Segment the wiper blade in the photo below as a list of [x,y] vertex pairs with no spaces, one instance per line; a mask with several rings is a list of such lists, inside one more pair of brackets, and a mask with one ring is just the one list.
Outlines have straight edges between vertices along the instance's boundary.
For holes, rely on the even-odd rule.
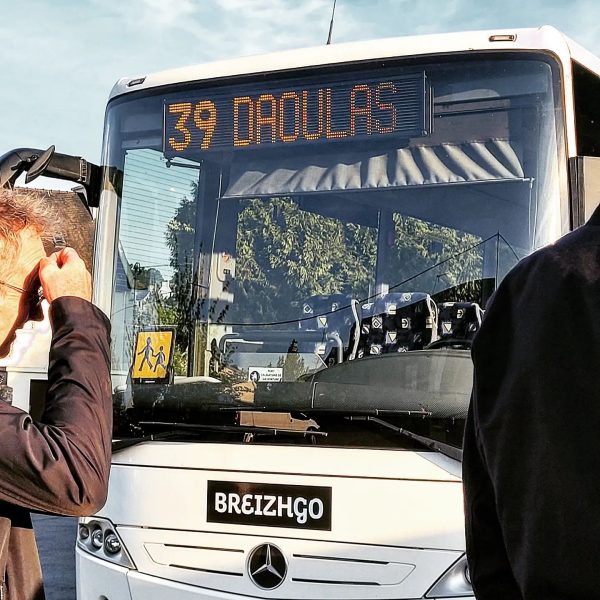
[[149,441],[162,441],[177,437],[186,432],[191,433],[214,432],[237,434],[250,434],[268,436],[273,436],[318,437],[327,437],[327,432],[316,430],[287,429],[272,427],[226,425],[193,424],[173,422],[143,421],[137,424],[142,431],[146,427],[154,427],[167,430],[159,433],[133,438],[120,439],[112,443],[112,453]]
[[137,424],[142,428],[147,427],[167,428],[173,431],[184,431],[197,432],[210,431],[233,433],[251,433],[275,435],[282,434],[327,436],[327,433],[316,430],[307,431],[298,429],[287,429],[274,427],[230,425],[215,425],[205,424],[169,422],[149,421],[142,421]]
[[267,406],[253,405],[249,407],[243,407],[223,408],[224,411],[228,410],[239,412],[277,412],[302,414],[309,417],[314,414],[317,415],[328,415],[326,414],[349,416],[374,416],[383,415],[420,417],[430,417],[434,414],[430,411],[420,410],[404,410],[373,408],[362,408],[354,409],[345,407],[333,408],[327,408],[319,407],[313,408],[309,407],[279,406]]
[[455,460],[462,462],[463,453],[461,449],[455,447],[424,436],[419,435],[381,419],[370,416],[349,416],[348,420],[366,421],[370,421],[395,432],[430,449],[438,452]]
[[315,436],[318,437],[326,437],[328,433],[318,430],[290,429],[274,427],[234,425],[216,425],[197,423],[192,424],[175,422],[142,421],[137,424],[142,429],[151,427],[154,428],[167,429],[164,433],[146,437],[156,439],[160,436],[174,436],[186,432],[190,433],[213,432],[237,434],[241,433],[244,434],[267,435],[274,436],[279,435],[305,437]]

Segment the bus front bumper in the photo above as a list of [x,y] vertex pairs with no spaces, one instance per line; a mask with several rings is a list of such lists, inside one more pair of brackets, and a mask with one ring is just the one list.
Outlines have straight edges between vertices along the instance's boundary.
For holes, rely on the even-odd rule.
[[[256,596],[249,596],[244,594],[223,592],[197,586],[181,583],[160,577],[146,574],[140,572],[91,555],[76,546],[76,560],[77,600],[256,600]],[[474,595],[466,596],[452,596],[453,600],[475,600]],[[440,598],[428,596],[427,600],[443,600],[448,597]],[[411,600],[425,600],[424,598],[415,598]]]
[[[256,600],[256,598],[237,594],[224,593],[179,583],[145,574],[93,557],[77,548],[76,553],[77,585],[77,600],[96,600],[100,598],[104,600]],[[454,600],[475,600],[474,596],[454,597]]]

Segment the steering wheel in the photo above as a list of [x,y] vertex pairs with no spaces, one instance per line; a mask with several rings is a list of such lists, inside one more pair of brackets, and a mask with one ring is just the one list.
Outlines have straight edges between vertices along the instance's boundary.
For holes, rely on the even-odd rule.
[[460,349],[470,350],[472,346],[472,340],[455,338],[443,338],[434,341],[428,345],[425,349],[437,349],[447,347],[451,348]]

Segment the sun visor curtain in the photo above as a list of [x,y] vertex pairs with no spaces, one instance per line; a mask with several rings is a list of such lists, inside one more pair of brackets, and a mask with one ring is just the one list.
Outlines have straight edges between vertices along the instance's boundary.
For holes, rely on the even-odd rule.
[[493,139],[484,141],[430,146],[416,146],[365,155],[365,152],[330,153],[321,155],[286,157],[278,160],[257,158],[249,161],[241,155],[239,161],[231,165],[230,183],[223,197],[248,197],[381,188],[393,188],[425,185],[524,179],[523,169],[517,153],[508,140]]

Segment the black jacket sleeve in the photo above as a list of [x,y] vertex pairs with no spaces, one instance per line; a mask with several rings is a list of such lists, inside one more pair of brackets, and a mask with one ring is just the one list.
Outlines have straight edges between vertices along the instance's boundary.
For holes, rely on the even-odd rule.
[[110,468],[112,425],[112,407],[110,373],[110,324],[105,315],[88,301],[72,297],[55,299],[50,308],[50,316],[53,332],[51,344],[45,409],[40,422],[34,422],[28,413],[7,404],[0,404],[0,499],[28,509],[66,515],[82,516],[96,512],[105,502]]

